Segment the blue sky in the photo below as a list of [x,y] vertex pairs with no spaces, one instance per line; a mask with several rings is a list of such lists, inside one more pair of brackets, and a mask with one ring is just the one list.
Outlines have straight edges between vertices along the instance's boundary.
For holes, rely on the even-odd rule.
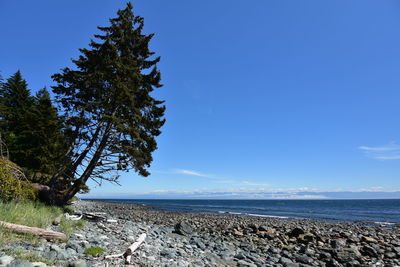
[[[167,101],[166,124],[158,140],[159,148],[155,153],[150,178],[141,178],[133,172],[121,175],[121,187],[105,184],[101,187],[93,187],[88,197],[195,197],[297,198],[339,197],[351,190],[353,196],[400,197],[400,104],[400,1],[343,0],[329,1],[311,0],[251,1],[211,0],[195,1],[133,0],[135,14],[145,17],[145,32],[156,34],[150,46],[162,59],[159,65],[164,85],[154,96]],[[20,68],[33,93],[44,86],[50,87],[53,83],[50,76],[63,67],[72,66],[70,59],[79,56],[78,48],[86,47],[96,30],[96,26],[107,26],[109,18],[114,17],[118,8],[124,8],[126,1],[27,1],[0,0],[0,72],[5,79]]]

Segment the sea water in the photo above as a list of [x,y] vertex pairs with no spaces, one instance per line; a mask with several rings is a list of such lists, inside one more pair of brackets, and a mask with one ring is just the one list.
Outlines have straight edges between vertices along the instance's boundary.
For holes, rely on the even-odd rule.
[[232,214],[247,216],[311,219],[330,221],[363,221],[381,223],[400,223],[400,199],[374,199],[352,200],[197,200],[146,199],[96,199],[98,200],[117,203],[128,203],[146,205],[156,210],[199,213]]

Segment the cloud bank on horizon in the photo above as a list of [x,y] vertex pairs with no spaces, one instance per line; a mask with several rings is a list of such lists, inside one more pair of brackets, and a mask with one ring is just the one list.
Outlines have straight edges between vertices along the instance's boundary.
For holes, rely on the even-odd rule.
[[221,190],[155,190],[137,193],[111,194],[96,194],[82,195],[83,198],[138,198],[183,199],[357,199],[380,198],[400,198],[400,190],[387,189],[382,187],[363,188],[355,190],[346,190],[342,189],[328,190],[323,190],[305,187],[303,188],[279,189],[253,189],[245,188]]

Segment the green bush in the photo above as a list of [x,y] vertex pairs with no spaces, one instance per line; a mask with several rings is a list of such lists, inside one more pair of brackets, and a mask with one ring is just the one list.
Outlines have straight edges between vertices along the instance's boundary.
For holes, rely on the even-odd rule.
[[92,247],[85,249],[84,254],[90,255],[94,257],[96,257],[104,253],[106,251],[103,248],[99,247]]
[[15,177],[15,173],[21,171],[20,167],[8,160],[1,157],[0,158],[0,201],[22,200],[27,199],[32,200],[36,199],[36,190],[32,186],[30,182],[21,180]]

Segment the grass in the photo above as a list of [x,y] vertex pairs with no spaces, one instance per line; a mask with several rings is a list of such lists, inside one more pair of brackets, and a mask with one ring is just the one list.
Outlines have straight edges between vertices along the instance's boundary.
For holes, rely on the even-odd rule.
[[90,255],[94,257],[96,257],[104,253],[106,251],[103,248],[99,247],[92,247],[85,249],[84,254]]
[[76,228],[83,228],[85,225],[86,221],[82,219],[78,221],[75,221],[67,220],[64,216],[61,221],[60,226],[61,231],[67,235],[68,237],[73,233]]
[[[62,209],[58,207],[47,206],[39,202],[25,201],[19,202],[10,202],[6,203],[0,202],[0,221],[3,221],[11,223],[20,224],[34,227],[45,228],[52,223],[55,217],[62,214]],[[0,227],[0,247],[8,243],[17,241],[22,240],[33,242],[37,241],[39,239],[32,235],[26,234],[22,235],[13,233],[5,229]]]

